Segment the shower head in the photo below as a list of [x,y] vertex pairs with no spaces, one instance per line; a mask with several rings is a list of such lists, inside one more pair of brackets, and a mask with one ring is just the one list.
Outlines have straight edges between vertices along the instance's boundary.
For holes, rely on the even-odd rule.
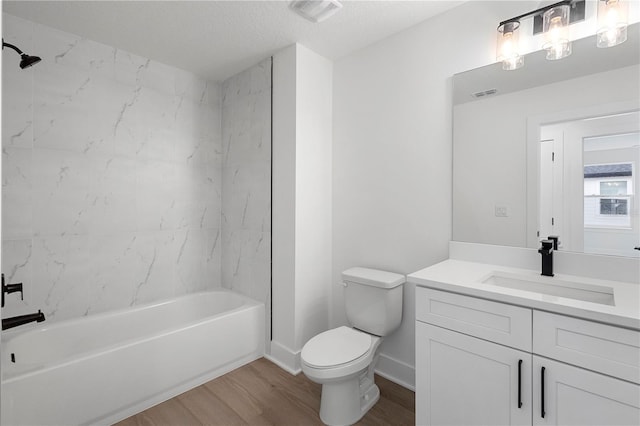
[[24,53],[18,48],[12,44],[6,43],[2,39],[2,48],[4,49],[5,46],[10,48],[14,50],[21,55],[21,60],[19,65],[21,69],[24,69],[30,67],[35,64],[41,61],[41,58],[35,56],[31,56]]
[[41,58],[36,56],[32,56],[24,54],[21,55],[21,60],[19,65],[21,69],[24,69],[30,67],[35,64],[41,61]]

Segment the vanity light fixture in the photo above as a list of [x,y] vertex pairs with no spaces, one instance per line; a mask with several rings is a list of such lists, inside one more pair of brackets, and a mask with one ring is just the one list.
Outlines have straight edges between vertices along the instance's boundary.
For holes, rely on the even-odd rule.
[[[542,47],[547,53],[545,57],[549,60],[556,60],[564,58],[571,54],[571,41],[569,35],[569,25],[585,18],[585,0],[564,0],[523,14],[501,22],[497,29],[498,35],[496,60],[502,62],[504,70],[515,70],[521,68],[524,64],[524,59],[518,43],[521,20],[528,18],[533,18],[533,34],[543,33],[544,41]],[[625,41],[627,37],[628,13],[628,5],[627,0],[597,0],[598,10],[597,47],[612,47]]]
[[597,35],[597,46],[600,48],[612,47],[622,43],[627,40],[628,10],[628,2],[621,0],[598,0],[597,19],[598,24]]

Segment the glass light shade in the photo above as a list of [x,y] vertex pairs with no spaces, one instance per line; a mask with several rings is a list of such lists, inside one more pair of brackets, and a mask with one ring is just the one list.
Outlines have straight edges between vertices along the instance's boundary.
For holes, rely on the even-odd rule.
[[559,5],[548,10],[543,13],[543,29],[545,42],[542,47],[547,51],[546,59],[553,60],[561,59],[571,54],[571,42],[569,38],[569,29],[570,5]]
[[497,52],[496,57],[497,61],[502,61],[502,68],[505,70],[514,70],[522,67],[524,63],[524,58],[519,52],[519,29],[520,23],[516,21],[502,24],[498,28]]
[[624,42],[627,38],[628,12],[628,2],[621,0],[599,0],[597,14],[598,21],[597,40],[597,47],[602,48],[615,46]]

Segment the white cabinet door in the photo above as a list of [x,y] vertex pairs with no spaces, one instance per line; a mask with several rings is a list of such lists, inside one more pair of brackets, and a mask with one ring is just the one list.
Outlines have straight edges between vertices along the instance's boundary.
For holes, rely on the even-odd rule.
[[416,372],[416,424],[421,425],[531,425],[531,354],[513,349],[421,322],[416,322]]
[[640,386],[635,384],[576,367],[533,355],[533,425],[577,425],[581,426],[598,425],[640,425]]

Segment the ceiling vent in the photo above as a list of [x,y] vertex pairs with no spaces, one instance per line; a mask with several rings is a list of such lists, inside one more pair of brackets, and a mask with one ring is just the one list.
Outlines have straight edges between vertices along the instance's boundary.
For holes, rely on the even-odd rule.
[[476,98],[480,98],[482,97],[489,96],[493,95],[497,93],[497,89],[493,88],[494,89],[490,89],[483,91],[472,93],[472,96]]
[[342,4],[336,0],[295,0],[290,2],[289,7],[298,14],[311,22],[318,23],[327,19],[333,15],[342,8]]

